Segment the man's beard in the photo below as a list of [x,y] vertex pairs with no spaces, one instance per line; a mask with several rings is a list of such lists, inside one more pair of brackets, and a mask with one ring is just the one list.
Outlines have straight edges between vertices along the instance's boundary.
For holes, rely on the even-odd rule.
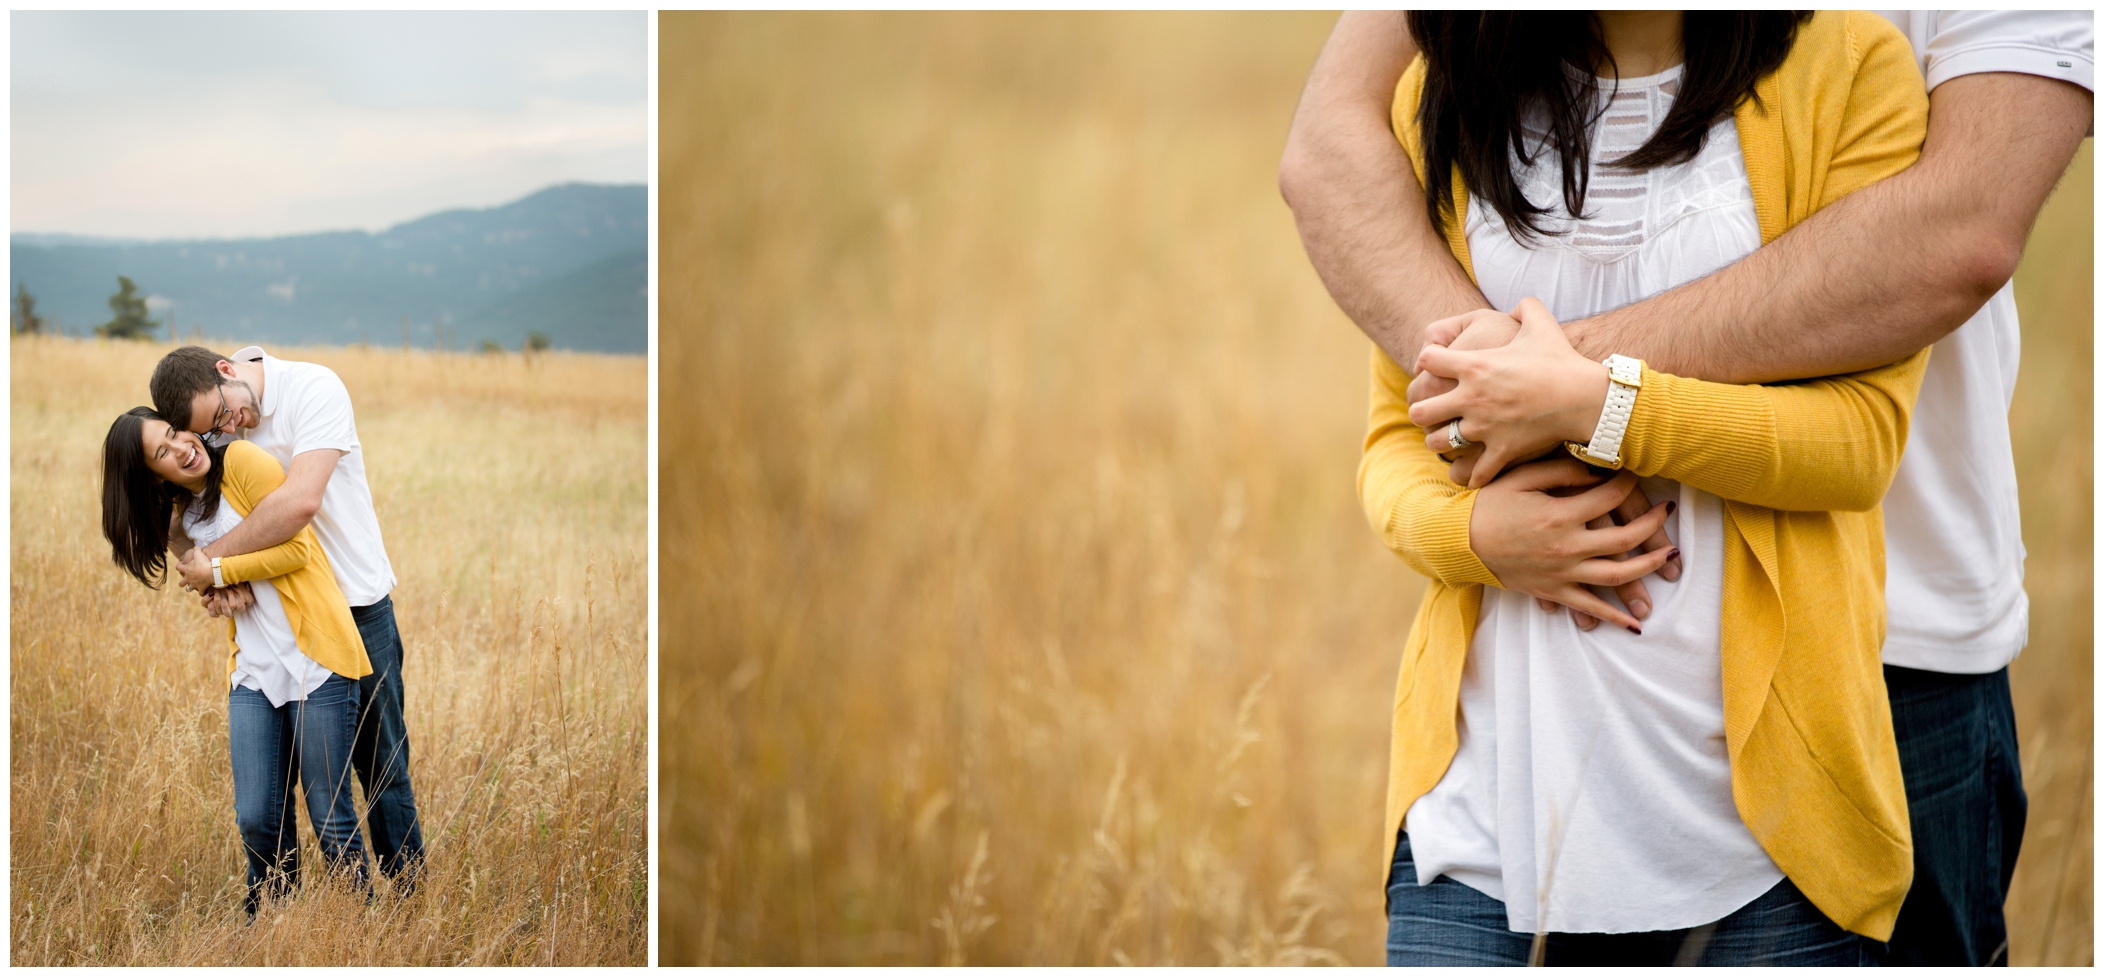
[[[237,385],[248,393],[250,405],[249,409],[260,424],[260,399],[251,385],[244,380],[236,379],[226,380],[225,385],[232,386]],[[235,429],[243,431],[253,430],[253,426],[243,427],[237,424]],[[237,420],[240,415],[236,410],[234,415]]]

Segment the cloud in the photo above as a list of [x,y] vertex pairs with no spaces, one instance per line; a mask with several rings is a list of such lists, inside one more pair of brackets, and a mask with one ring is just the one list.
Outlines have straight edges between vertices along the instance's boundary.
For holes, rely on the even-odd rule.
[[564,180],[641,183],[647,176],[646,21],[641,13],[16,13],[12,25],[13,230],[142,237],[247,236],[352,228],[376,229],[447,207],[494,205]]

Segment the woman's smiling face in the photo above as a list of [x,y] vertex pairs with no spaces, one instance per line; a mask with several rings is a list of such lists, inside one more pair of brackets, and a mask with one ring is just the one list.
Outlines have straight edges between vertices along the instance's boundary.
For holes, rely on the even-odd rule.
[[211,459],[198,435],[185,431],[179,431],[165,421],[149,418],[142,424],[142,448],[149,468],[163,480],[194,490],[201,488],[211,465]]

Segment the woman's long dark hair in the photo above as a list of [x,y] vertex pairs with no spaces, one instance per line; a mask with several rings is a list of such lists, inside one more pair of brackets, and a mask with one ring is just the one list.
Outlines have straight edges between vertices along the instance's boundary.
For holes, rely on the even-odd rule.
[[[1538,219],[1551,211],[1525,198],[1513,174],[1513,161],[1533,165],[1520,122],[1537,106],[1546,117],[1551,143],[1561,162],[1564,205],[1569,215],[1581,216],[1588,179],[1593,124],[1603,112],[1594,71],[1613,64],[1596,15],[1589,11],[1497,12],[1471,11],[1410,11],[1406,22],[1428,65],[1418,118],[1424,149],[1428,211],[1436,230],[1457,211],[1448,174],[1458,165],[1466,185],[1523,237],[1543,232]],[[1688,11],[1684,13],[1683,44],[1685,67],[1681,87],[1666,118],[1645,145],[1613,164],[1637,170],[1689,161],[1700,152],[1710,127],[1753,94],[1755,83],[1780,66],[1792,46],[1798,26],[1812,15],[1805,11]]]
[[[136,407],[115,419],[105,438],[102,511],[103,533],[113,547],[113,562],[151,588],[158,589],[166,573],[171,516],[190,499],[187,490],[163,480],[148,467],[142,441],[144,422],[164,419],[150,408]],[[199,503],[203,519],[213,517],[221,498],[225,450],[208,444],[204,447],[211,461]]]

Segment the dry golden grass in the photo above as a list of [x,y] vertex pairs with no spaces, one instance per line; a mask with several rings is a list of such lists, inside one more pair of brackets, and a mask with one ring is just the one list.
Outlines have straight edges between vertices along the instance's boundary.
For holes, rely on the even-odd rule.
[[2010,669],[2029,806],[2024,846],[2008,903],[2012,964],[2093,966],[2093,456],[2093,393],[2094,141],[2086,141],[2035,226],[2015,280],[2023,334],[2022,365],[2010,420],[2020,484],[2027,590],[2031,599],[2030,644]]
[[[405,900],[386,892],[368,909],[349,889],[317,882],[243,926],[245,866],[234,822],[227,746],[225,623],[208,620],[177,587],[151,592],[114,567],[99,530],[100,444],[113,417],[139,402],[163,345],[29,338],[12,343],[12,963],[21,964],[638,964],[646,962],[647,656],[645,360],[581,355],[479,357],[351,348],[272,350],[332,367],[355,398],[371,487],[399,582],[393,594],[403,638],[414,778],[429,858],[425,886]],[[321,864],[302,808],[303,859]]]
[[[661,960],[666,963],[1380,963],[1382,821],[1392,683],[1422,584],[1368,531],[1352,488],[1366,402],[1365,344],[1311,274],[1274,182],[1292,102],[1333,19],[1328,15],[666,15],[661,16]],[[2038,959],[2052,917],[2052,959],[2088,958],[2088,831],[2073,816],[2088,744],[2088,164],[2076,227],[2044,224],[2082,247],[2078,296],[2028,320],[2025,416],[2051,435],[2022,449],[2028,490],[2040,475],[2072,483],[2028,496],[2036,641],[2017,678],[2034,764],[2082,755],[2033,789],[2038,826],[2020,887],[2051,874],[2069,893],[2056,912],[2025,908],[2015,921],[2019,962]]]

